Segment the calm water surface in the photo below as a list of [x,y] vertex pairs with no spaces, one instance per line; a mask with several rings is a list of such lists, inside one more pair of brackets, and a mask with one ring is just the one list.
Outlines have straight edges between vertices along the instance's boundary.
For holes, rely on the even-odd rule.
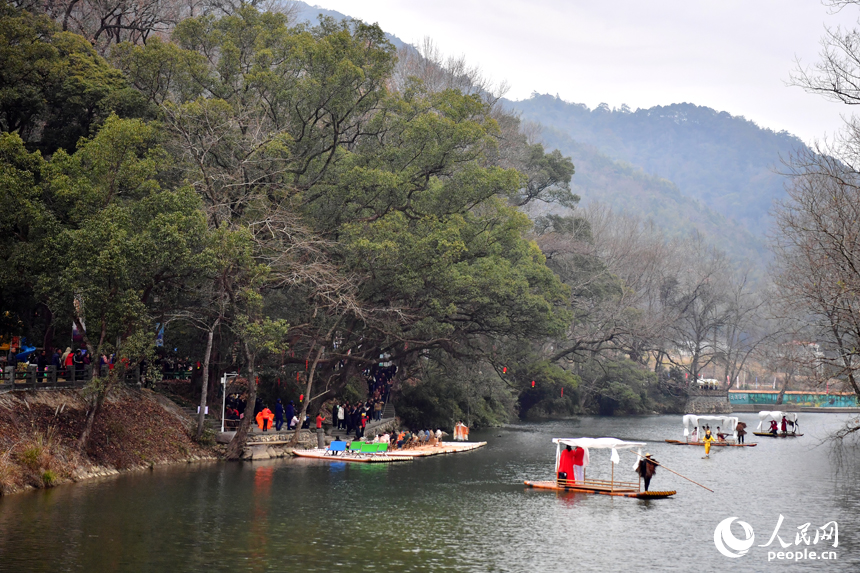
[[[0,499],[0,571],[249,571],[416,571],[512,572],[627,571],[764,571],[795,570],[860,571],[860,464],[856,451],[840,461],[822,440],[848,418],[842,415],[801,413],[801,439],[760,439],[756,448],[715,448],[707,461],[701,448],[664,444],[663,439],[681,437],[680,416],[628,418],[585,418],[509,427],[471,435],[490,444],[474,452],[390,465],[334,464],[305,460],[183,466]],[[528,490],[521,485],[524,479],[550,479],[555,455],[551,437],[609,436],[650,442],[646,449],[667,466],[715,490],[713,494],[659,468],[651,489],[677,489],[676,498],[652,501]],[[838,548],[821,541],[807,549],[836,551],[836,561],[768,562],[768,550],[782,550],[775,539],[770,547],[757,547],[770,539],[780,515],[785,517],[778,535],[795,550],[797,527],[810,522],[810,530],[831,521],[838,522]],[[747,555],[733,560],[717,553],[713,530],[721,520],[733,516],[752,525],[756,542]],[[609,454],[593,450],[588,477],[609,477]],[[615,475],[633,481],[633,454],[623,453]],[[756,415],[739,415],[754,428]],[[744,537],[735,524],[734,535]]]

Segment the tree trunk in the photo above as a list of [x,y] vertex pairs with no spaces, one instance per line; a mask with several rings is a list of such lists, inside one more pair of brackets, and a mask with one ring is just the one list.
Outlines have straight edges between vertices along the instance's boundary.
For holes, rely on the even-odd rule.
[[46,312],[45,319],[45,332],[43,338],[43,348],[50,359],[50,354],[53,350],[54,327],[53,326],[53,314],[51,310],[48,306],[43,304]]
[[246,356],[248,360],[248,394],[244,416],[234,437],[229,444],[225,456],[227,460],[236,460],[240,458],[244,450],[251,423],[253,423],[254,412],[257,394],[256,373],[255,356],[251,352],[246,342],[245,344]]
[[209,378],[209,367],[214,335],[214,331],[218,323],[217,319],[215,324],[209,329],[203,367],[202,369],[201,394],[196,434],[196,440],[200,441],[202,437],[203,433],[205,418],[205,414],[207,403],[208,384]]
[[85,455],[89,440],[91,436],[95,418],[101,409],[106,398],[111,389],[118,378],[125,375],[125,368],[120,365],[114,370],[110,370],[104,385],[98,392],[95,400],[91,408],[88,413],[84,429],[79,438],[77,446],[79,451]]
[[293,447],[297,446],[299,441],[300,433],[303,424],[304,418],[307,413],[315,373],[322,351],[322,346],[317,351],[317,352],[308,374],[308,379],[305,392],[305,399],[303,402],[301,414],[299,417],[299,421],[296,427],[295,432],[290,444]]
[[785,393],[790,380],[790,376],[785,376],[783,384],[781,390],[778,395],[776,403],[778,405],[782,405]]

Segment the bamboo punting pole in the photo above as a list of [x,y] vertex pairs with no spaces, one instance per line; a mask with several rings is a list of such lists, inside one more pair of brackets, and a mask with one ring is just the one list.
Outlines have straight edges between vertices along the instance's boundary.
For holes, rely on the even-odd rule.
[[[675,471],[670,469],[665,466],[654,460],[649,460],[656,465],[663,468],[668,471],[701,487],[713,493],[715,491]],[[643,455],[636,452],[632,452],[636,455],[644,459],[647,459]]]

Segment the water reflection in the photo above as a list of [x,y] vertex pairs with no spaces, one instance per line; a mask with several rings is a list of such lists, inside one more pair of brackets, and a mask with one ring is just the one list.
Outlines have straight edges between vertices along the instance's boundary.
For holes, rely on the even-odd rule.
[[[765,543],[780,515],[784,515],[783,539],[793,538],[797,527],[808,522],[817,527],[835,519],[840,526],[839,561],[827,564],[827,570],[856,571],[860,565],[857,533],[860,490],[858,452],[846,449],[836,460],[831,446],[818,444],[844,417],[829,415],[803,415],[805,436],[796,440],[762,439],[756,448],[712,449],[711,460],[703,460],[701,448],[668,445],[663,440],[681,435],[680,417],[583,418],[540,424],[526,424],[484,433],[490,443],[486,448],[467,454],[438,457],[400,464],[345,464],[303,460],[179,467],[0,499],[0,571],[310,571],[546,571],[643,569],[689,571],[784,570],[785,564],[767,563],[765,547],[737,561],[717,554],[713,541],[715,524],[732,515],[754,526],[758,543]],[[524,479],[551,479],[555,454],[551,437],[606,436],[649,442],[648,451],[667,466],[715,490],[712,494],[659,468],[651,489],[677,489],[676,498],[650,501],[572,493],[529,490],[522,485]],[[589,477],[610,476],[609,456],[597,453],[588,470]],[[635,480],[630,453],[615,468],[616,479]]]

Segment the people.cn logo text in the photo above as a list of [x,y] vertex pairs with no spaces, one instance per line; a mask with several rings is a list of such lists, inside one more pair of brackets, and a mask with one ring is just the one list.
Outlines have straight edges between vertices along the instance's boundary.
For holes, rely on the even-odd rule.
[[[789,541],[783,540],[779,533],[785,518],[780,514],[776,526],[767,543],[759,545],[757,547],[770,547],[776,540],[780,547],[775,547],[767,552],[768,561],[777,560],[835,560],[837,556],[835,551],[818,551],[818,547],[808,547],[811,545],[816,546],[820,541],[831,542],[833,548],[838,547],[838,525],[835,521],[831,521],[819,527],[810,529],[811,523],[807,523],[797,526],[793,545],[789,536]],[[717,549],[721,554],[729,558],[739,558],[747,554],[754,544],[755,536],[751,525],[743,521],[736,521],[743,531],[743,538],[736,537],[731,530],[731,526],[738,518],[733,516],[722,520],[716,527],[714,533],[714,542]],[[790,547],[794,550],[784,551]],[[781,546],[782,551],[778,551]]]

